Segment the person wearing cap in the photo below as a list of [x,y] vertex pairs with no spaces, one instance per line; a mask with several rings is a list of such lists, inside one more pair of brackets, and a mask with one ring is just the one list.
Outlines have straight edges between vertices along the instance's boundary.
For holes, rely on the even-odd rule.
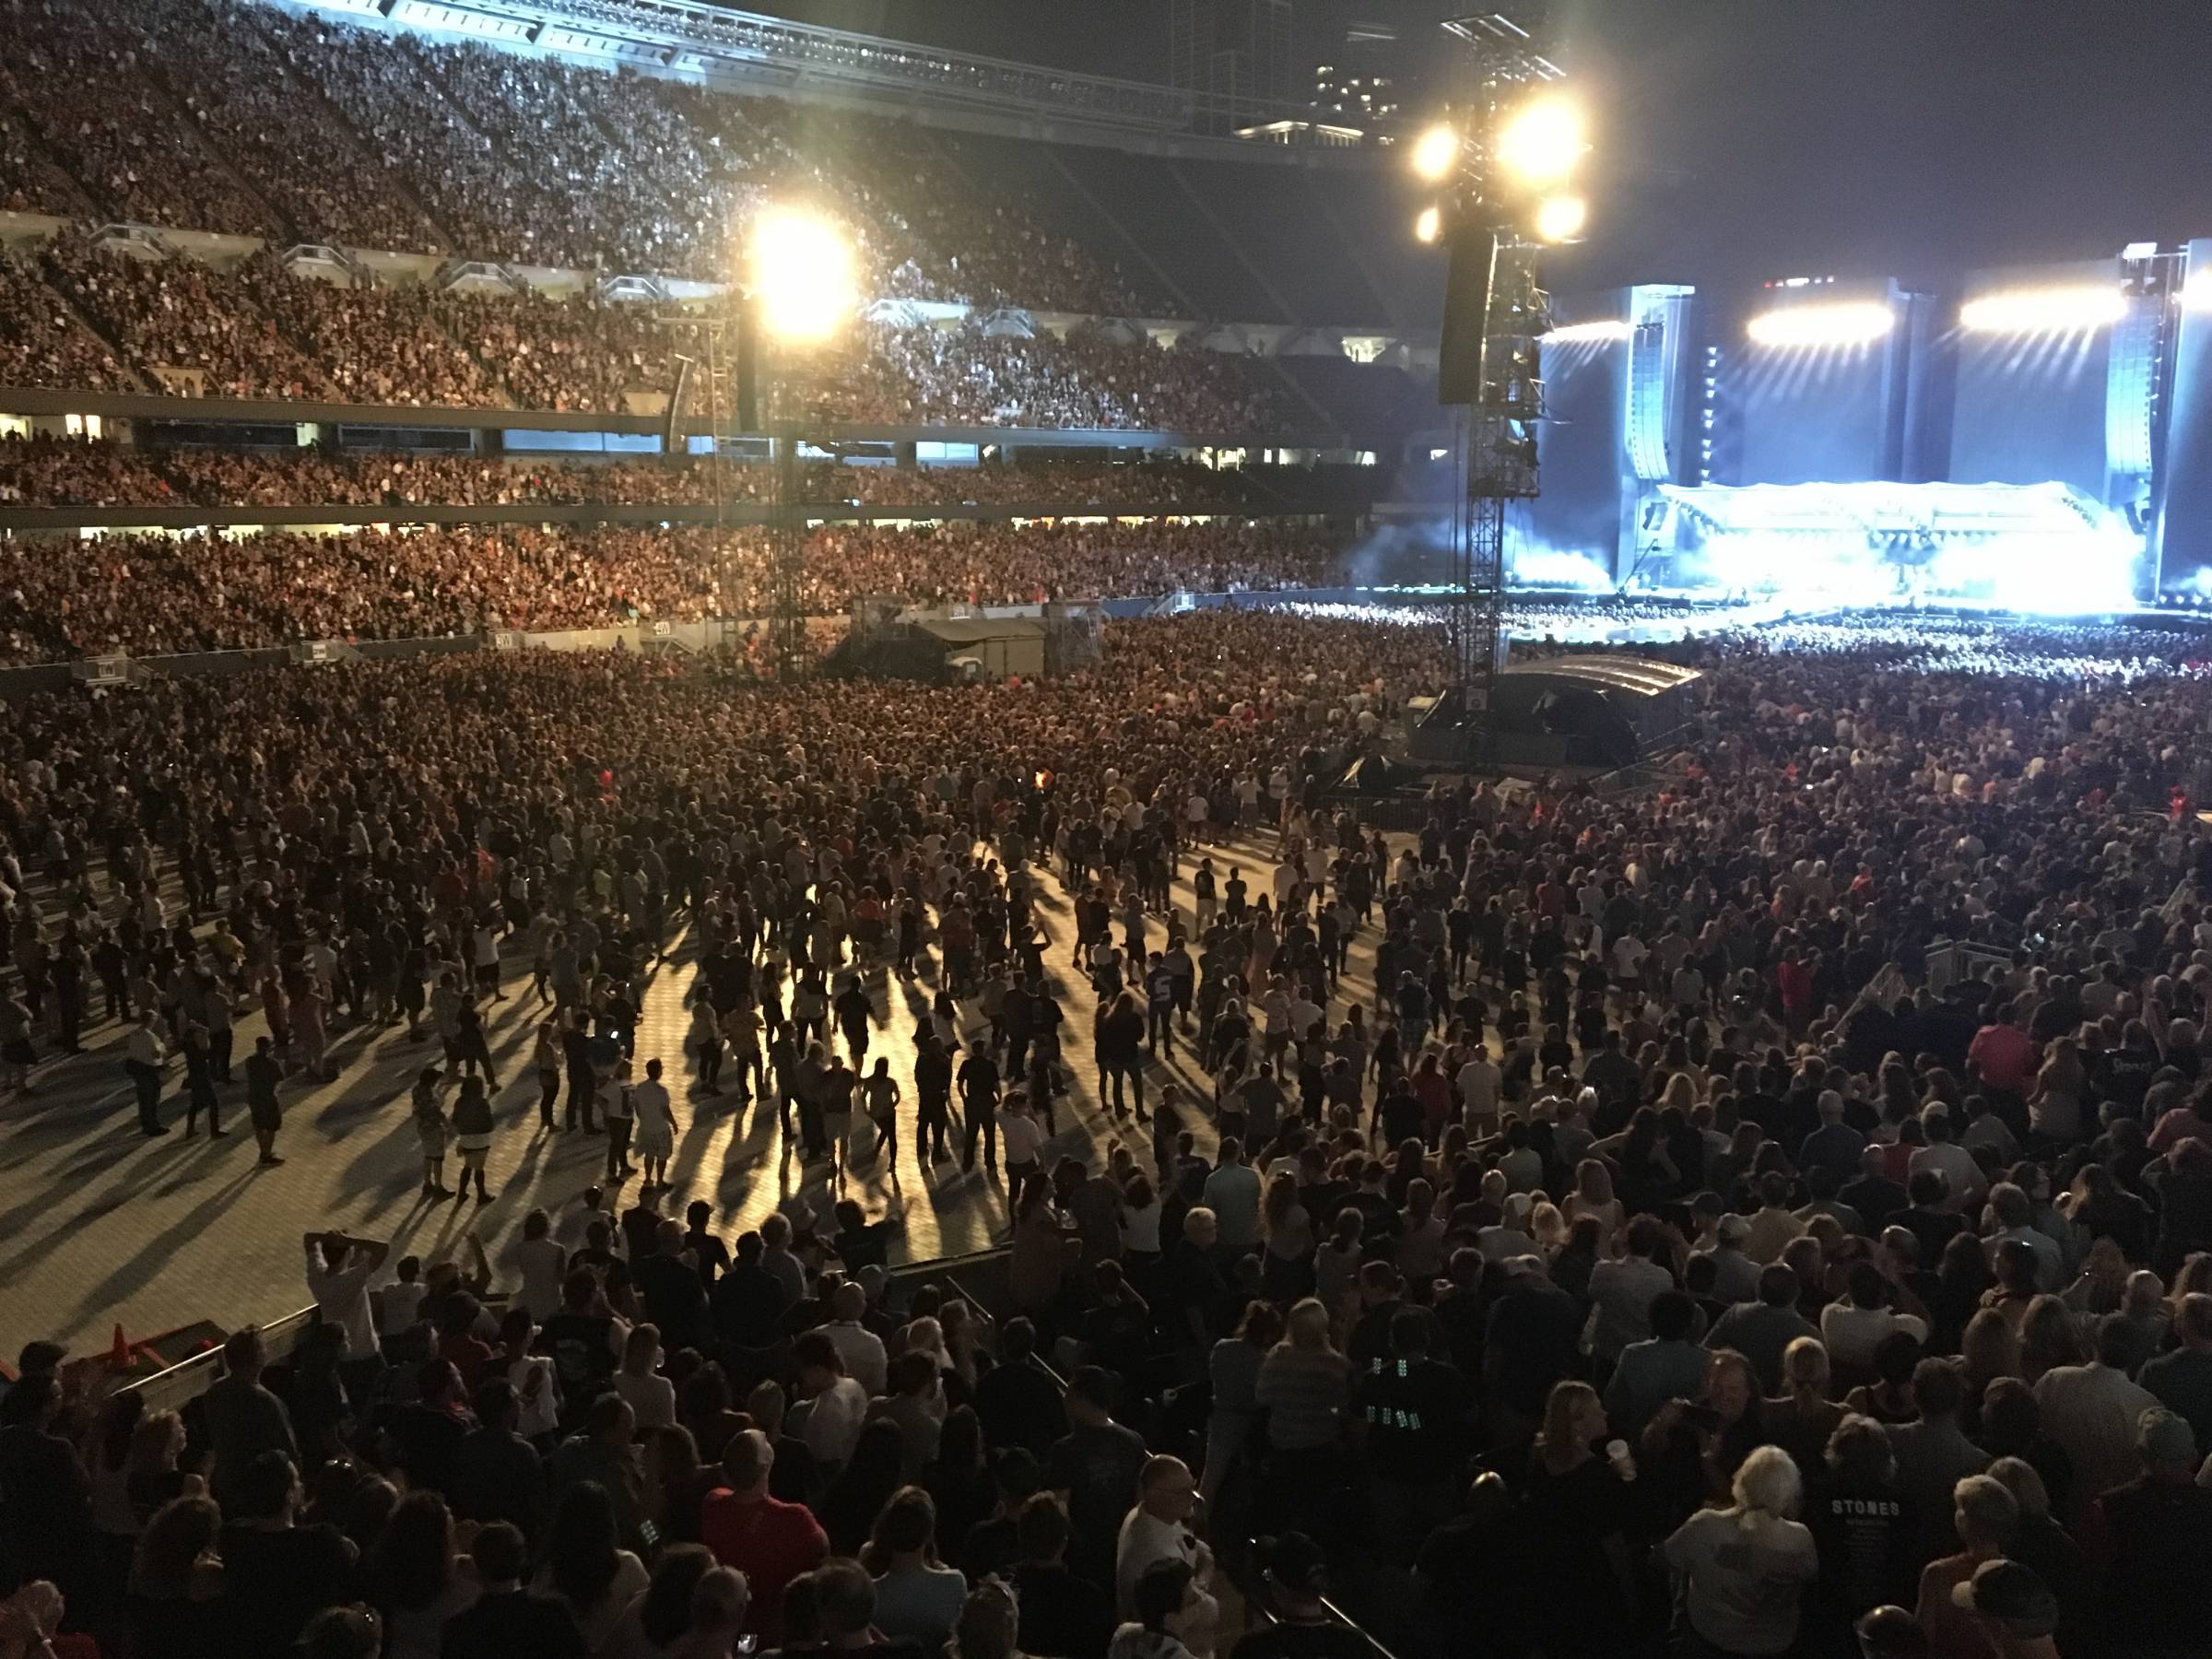
[[1974,1615],[2000,1659],[2058,1659],[2053,1639],[2059,1618],[2057,1599],[2032,1569],[2015,1560],[2000,1559],[1983,1562],[1970,1579],[1953,1587],[1954,1606]]
[[2202,1597],[2189,1593],[2201,1585],[2206,1538],[2212,1538],[2212,1490],[2198,1484],[2198,1445],[2185,1418],[2156,1406],[2140,1413],[2135,1429],[2139,1474],[2094,1498],[2080,1531],[2081,1548],[2100,1583],[2093,1625],[2109,1639],[2112,1652],[2149,1659],[2172,1659],[2206,1651]]
[[1292,1531],[1272,1541],[1265,1550],[1264,1574],[1274,1623],[1242,1636],[1232,1652],[1232,1659],[1372,1659],[1373,1648],[1367,1634],[1335,1618],[1325,1603],[1328,1587],[1325,1554],[1312,1537]]

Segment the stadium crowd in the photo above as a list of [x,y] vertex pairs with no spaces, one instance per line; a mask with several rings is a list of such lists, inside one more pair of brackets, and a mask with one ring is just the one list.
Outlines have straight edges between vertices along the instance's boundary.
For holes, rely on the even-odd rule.
[[[266,252],[223,269],[182,256],[154,260],[50,242],[33,266],[0,265],[0,343],[8,343],[10,379],[29,385],[110,387],[122,381],[97,341],[66,314],[56,295],[78,308],[146,380],[181,395],[629,414],[671,394],[678,353],[704,348],[681,326],[664,326],[643,303],[486,292],[432,293],[424,287],[358,287],[288,273]],[[844,422],[1155,429],[1219,436],[1312,429],[1326,424],[1265,360],[1194,347],[1165,347],[1080,324],[1064,335],[1003,336],[965,322],[952,326],[859,324],[842,346],[798,354],[779,371],[771,413]],[[733,408],[734,386],[723,385],[720,406]],[[710,406],[702,387],[690,406]]]
[[[276,1035],[244,1085],[263,1158],[281,1157],[283,1066],[319,1076],[336,1023],[429,1020],[463,1080],[449,1116],[435,1072],[410,1102],[432,1195],[484,1194],[485,1143],[527,1120],[607,1135],[610,1185],[666,1160],[672,1092],[782,1118],[788,1152],[819,1165],[887,1135],[1006,1172],[1012,1242],[997,1317],[938,1288],[892,1288],[884,1223],[790,1205],[739,1239],[604,1192],[464,1262],[391,1262],[376,1241],[317,1232],[302,1243],[323,1324],[277,1368],[246,1330],[192,1420],[75,1394],[38,1344],[0,1406],[0,1535],[19,1623],[94,1630],[133,1654],[470,1653],[731,1653],[742,1633],[768,1652],[1276,1659],[1363,1651],[1320,1602],[1333,1593],[1407,1653],[1591,1653],[2175,1656],[2206,1651],[2187,1575],[2212,1536],[2212,1093],[2199,1053],[2212,945],[2189,763],[2212,693],[2181,632],[1880,618],[1724,636],[1699,648],[1700,721],[1656,790],[1437,788],[1394,845],[1326,798],[1324,779],[1446,666],[1433,629],[1258,612],[1112,625],[1096,672],[1028,686],[742,686],[719,664],[491,654],[155,686],[124,699],[35,699],[0,737],[16,987],[0,1055],[23,1069],[90,1023],[127,1025],[144,1129],[165,1134],[170,1050],[184,1053],[186,1131],[221,1104],[234,1019],[257,998]],[[535,1069],[494,1113],[474,997],[504,990],[498,935],[512,929],[549,1016]],[[635,990],[683,919],[698,1009],[682,1059],[626,1053]],[[947,994],[920,1017],[912,1092],[864,1080],[866,1033],[918,968]],[[1057,1155],[1054,1109],[1086,1045],[1120,1145],[1095,1163]],[[1230,1585],[1283,1619],[1238,1641],[1219,1616]],[[1160,1088],[1162,1049],[1215,1079],[1210,1090]],[[1075,900],[1048,973],[1038,907]]]
[[[330,534],[272,531],[0,540],[0,662],[36,663],[121,653],[139,656],[289,644],[297,641],[431,638],[494,630],[601,628],[646,620],[695,621],[712,616],[763,618],[773,608],[772,535],[759,527],[605,526],[573,529],[467,524],[363,529]],[[809,616],[843,613],[859,595],[893,595],[915,602],[1026,604],[1051,597],[1089,598],[1311,585],[1327,580],[1335,543],[1326,533],[1267,521],[1036,524],[956,521],[930,530],[830,523],[808,534],[799,602]]]
[[[35,433],[28,438],[0,438],[0,505],[47,506],[439,505],[712,504],[717,484],[711,458],[579,461],[327,448],[237,451],[200,447],[154,448]],[[810,504],[1076,506],[1169,509],[1299,505],[1303,477],[1292,468],[1219,469],[1194,463],[1107,464],[1050,461],[1035,465],[951,467],[809,462],[800,472],[797,497]],[[774,476],[763,464],[730,463],[723,466],[720,491],[730,503],[762,502],[773,497]]]
[[870,294],[1121,315],[1174,312],[1074,240],[1048,229],[1019,196],[960,169],[913,124],[730,96],[665,79],[600,72],[474,45],[442,44],[223,0],[62,5],[59,0],[4,0],[0,26],[15,49],[0,70],[0,199],[19,210],[406,253],[453,253],[538,265],[724,278],[733,263],[728,230],[770,195],[801,197],[839,221],[857,247]]

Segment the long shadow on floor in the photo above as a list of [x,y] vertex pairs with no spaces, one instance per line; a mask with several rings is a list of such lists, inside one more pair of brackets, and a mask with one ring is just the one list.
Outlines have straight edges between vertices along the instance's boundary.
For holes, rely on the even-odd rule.
[[83,1295],[73,1313],[80,1320],[105,1309],[139,1289],[170,1261],[171,1257],[235,1201],[253,1180],[258,1167],[249,1164],[228,1178],[222,1184],[164,1230],[143,1241],[135,1252],[120,1263]]

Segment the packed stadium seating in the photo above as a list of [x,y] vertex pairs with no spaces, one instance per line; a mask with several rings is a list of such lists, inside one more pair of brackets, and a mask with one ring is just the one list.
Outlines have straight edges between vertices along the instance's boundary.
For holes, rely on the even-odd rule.
[[[771,539],[764,529],[652,526],[571,529],[459,524],[317,535],[264,531],[230,535],[112,535],[76,544],[0,540],[0,660],[19,664],[123,653],[142,655],[276,645],[299,640],[439,637],[497,629],[566,629],[651,619],[766,616],[771,606]],[[837,614],[860,594],[993,604],[1159,594],[1172,590],[1310,586],[1327,579],[1335,542],[1327,535],[1272,522],[1177,524],[1154,521],[1135,524],[954,524],[932,530],[831,524],[808,536],[800,603],[809,614]]]
[[[300,506],[711,505],[718,483],[712,458],[579,461],[312,448],[243,451],[194,447],[146,447],[43,436],[0,440],[0,508]],[[1264,511],[1296,511],[1323,504],[1329,486],[1365,469],[1218,468],[1185,463],[1105,464],[1051,460],[1035,465],[945,467],[810,463],[798,475],[796,498],[818,509],[845,502],[872,507],[982,506],[1197,510],[1242,507]],[[718,480],[724,500],[737,503],[772,500],[775,477],[765,465],[726,463]]]

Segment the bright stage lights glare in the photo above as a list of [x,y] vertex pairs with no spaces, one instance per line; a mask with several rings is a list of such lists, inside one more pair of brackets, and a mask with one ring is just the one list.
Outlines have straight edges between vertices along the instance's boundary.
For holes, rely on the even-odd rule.
[[2083,332],[2112,325],[2126,314],[2126,299],[2117,288],[2095,284],[2005,291],[1971,300],[1961,307],[1960,324],[1969,331],[2037,334]]
[[1562,345],[1586,343],[1613,343],[1629,339],[1634,332],[1632,324],[1624,320],[1604,320],[1565,324],[1553,329],[1541,337],[1544,344]]
[[1890,333],[1896,321],[1888,306],[1874,302],[1840,302],[1790,306],[1751,318],[1747,331],[1752,343],[1771,347],[1839,347],[1868,344]]
[[1535,230],[1540,240],[1549,242],[1565,242],[1577,237],[1586,225],[1588,215],[1587,204],[1580,196],[1557,195],[1545,198],[1536,209]]
[[1524,107],[1506,121],[1496,136],[1495,154],[1500,166],[1513,179],[1527,185],[1541,186],[1565,179],[1587,149],[1582,115],[1573,105],[1559,99],[1545,99]]
[[1415,222],[1415,234],[1418,241],[1424,244],[1433,244],[1441,234],[1441,224],[1440,208],[1432,205],[1422,208]]
[[853,315],[858,302],[852,249],[836,228],[818,217],[792,208],[770,208],[755,218],[748,241],[748,264],[764,328],[776,338],[801,343],[823,340]]
[[1448,123],[1439,123],[1424,131],[1411,148],[1410,164],[1417,176],[1432,182],[1445,179],[1456,166],[1461,146],[1458,132]]

